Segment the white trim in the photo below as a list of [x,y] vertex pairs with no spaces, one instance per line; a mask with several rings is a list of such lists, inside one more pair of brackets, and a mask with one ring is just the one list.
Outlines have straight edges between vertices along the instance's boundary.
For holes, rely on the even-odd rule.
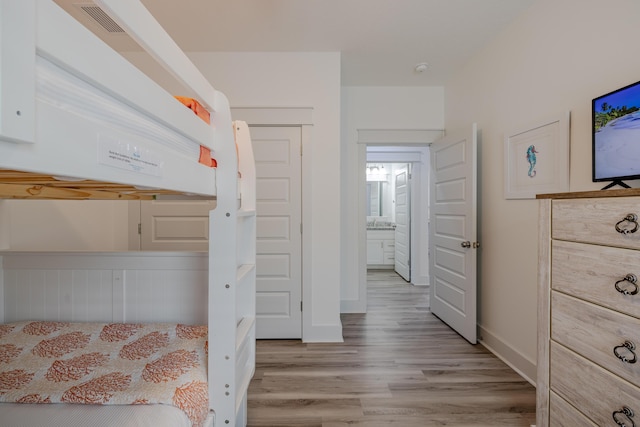
[[536,363],[528,358],[519,351],[512,347],[503,340],[490,332],[482,326],[478,325],[479,339],[477,341],[493,354],[505,363],[531,384],[535,387],[536,383],[535,379],[537,374],[537,370]]
[[358,170],[357,193],[358,202],[357,205],[357,228],[358,238],[357,271],[357,293],[355,298],[347,299],[341,299],[341,313],[367,313],[367,255],[366,242],[367,238],[366,223],[366,178],[365,169],[367,158],[366,145],[360,143],[357,147],[357,166]]
[[[428,175],[429,161],[425,151],[429,145],[444,135],[444,130],[386,129],[358,129],[358,196],[358,217],[357,221],[358,233],[358,290],[357,299],[341,299],[340,304],[341,313],[365,313],[367,308],[367,248],[365,190],[365,169],[367,161],[407,163],[418,163],[424,164],[422,176]],[[417,249],[425,245],[412,245],[412,253],[411,282],[418,286],[429,285],[428,266],[424,266],[428,276],[423,274],[417,275],[417,261],[414,257],[421,252]],[[427,207],[426,211],[418,205],[419,201],[412,192],[414,199],[414,207],[411,212],[413,229],[412,236],[420,235],[419,230],[415,230],[416,213],[415,208],[420,208],[419,216],[428,217],[428,181],[426,190],[422,191],[421,196],[426,198]],[[370,147],[371,143],[379,145],[386,140],[385,147]]]
[[18,251],[8,251],[0,254],[0,256],[4,256],[3,267],[9,269],[54,269],[63,264],[66,269],[76,269],[80,270],[97,269],[168,270],[176,269],[181,270],[192,270],[207,269],[206,253],[202,252],[110,252],[42,252]]
[[372,152],[368,151],[366,157],[366,162],[385,163],[405,163],[422,162],[422,153],[418,151],[408,152]]
[[231,110],[232,117],[237,120],[242,120],[253,126],[266,125],[293,126],[297,125],[300,126],[313,124],[312,116],[313,112],[313,108],[309,107],[232,107]]
[[312,330],[309,334],[310,336],[302,341],[307,342],[324,343],[322,342],[330,343],[339,343],[344,341],[342,334],[342,324],[336,325],[313,325]]
[[399,145],[416,144],[429,144],[435,142],[444,135],[444,130],[440,129],[358,129],[357,144]]
[[[311,224],[313,224],[312,193],[312,178],[311,173],[313,164],[311,155],[303,155],[312,152],[312,127],[305,124],[302,128],[302,192],[302,222],[303,226],[302,241],[302,299],[303,303],[302,320],[302,339],[304,342],[311,341],[317,341],[318,337],[322,335],[313,324],[313,278],[311,266],[313,265],[313,260]],[[342,339],[341,329],[338,334],[340,339]]]
[[366,313],[366,298],[362,299],[341,299],[340,306],[341,313]]

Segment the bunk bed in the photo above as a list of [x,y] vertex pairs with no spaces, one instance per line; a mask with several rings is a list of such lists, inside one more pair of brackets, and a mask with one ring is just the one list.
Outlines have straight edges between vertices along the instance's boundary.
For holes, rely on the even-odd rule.
[[[155,426],[246,425],[247,389],[255,368],[255,167],[247,124],[232,121],[228,100],[212,87],[138,0],[98,0],[98,5],[185,87],[181,96],[194,101],[197,108],[190,109],[97,38],[51,0],[0,1],[0,199],[143,200],[177,196],[216,198],[216,208],[209,214],[209,251],[205,253],[161,252],[47,253],[0,251],[0,423],[4,426],[151,425]],[[133,403],[112,393],[72,387],[76,400],[68,397],[49,404],[45,394],[32,393],[16,403],[2,399],[16,394],[18,379],[41,374],[29,371],[34,355],[52,354],[57,363],[71,360],[55,354],[57,332],[70,330],[65,341],[78,348],[109,331],[122,344],[141,343],[153,349],[144,369],[158,362],[162,373],[177,367],[174,359],[154,350],[165,345],[167,335],[186,336],[192,348],[183,351],[196,358],[192,365],[204,366],[204,385],[205,414],[189,412],[190,402],[178,408],[138,396]],[[38,336],[36,344],[13,344],[2,340],[18,333]],[[88,374],[112,350],[98,350],[90,363],[79,363]],[[210,114],[209,124],[193,113],[201,107]],[[24,369],[4,370],[17,360],[25,363]],[[74,369],[58,368],[57,381]],[[172,332],[150,329],[171,324]],[[148,337],[161,337],[150,344]]]

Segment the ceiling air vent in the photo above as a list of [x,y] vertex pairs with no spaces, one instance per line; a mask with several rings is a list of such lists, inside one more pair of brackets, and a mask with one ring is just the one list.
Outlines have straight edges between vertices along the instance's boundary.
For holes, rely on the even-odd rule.
[[73,5],[81,10],[87,15],[104,30],[112,34],[125,34],[125,32],[107,13],[94,3],[77,3]]

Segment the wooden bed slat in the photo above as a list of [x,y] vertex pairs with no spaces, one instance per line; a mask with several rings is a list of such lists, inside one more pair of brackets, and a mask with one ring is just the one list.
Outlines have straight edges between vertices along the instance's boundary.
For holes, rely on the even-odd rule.
[[63,199],[86,200],[152,200],[158,195],[178,195],[182,193],[167,190],[151,189],[139,189],[129,185],[88,180],[74,181],[59,179],[50,176],[25,172],[8,170],[0,170],[0,198],[19,199]]

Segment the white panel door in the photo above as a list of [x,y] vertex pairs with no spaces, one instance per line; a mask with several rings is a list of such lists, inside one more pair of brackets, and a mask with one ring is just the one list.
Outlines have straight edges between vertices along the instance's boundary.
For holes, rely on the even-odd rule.
[[251,126],[252,142],[256,164],[257,190],[257,229],[256,260],[257,287],[256,306],[256,337],[265,339],[282,338],[294,339],[302,337],[302,321],[301,312],[302,290],[301,185],[301,127],[267,127]]
[[159,251],[208,251],[209,221],[209,211],[216,207],[215,201],[209,200],[194,200],[182,199],[167,200],[140,201],[140,250]]
[[396,225],[395,234],[395,271],[407,281],[411,281],[410,272],[410,211],[409,170],[408,165],[395,171],[395,221]]
[[448,135],[431,146],[430,220],[430,272],[431,276],[430,297],[431,311],[474,345],[477,341],[476,299],[477,263],[477,178],[477,156],[476,125],[474,124],[467,129]]

